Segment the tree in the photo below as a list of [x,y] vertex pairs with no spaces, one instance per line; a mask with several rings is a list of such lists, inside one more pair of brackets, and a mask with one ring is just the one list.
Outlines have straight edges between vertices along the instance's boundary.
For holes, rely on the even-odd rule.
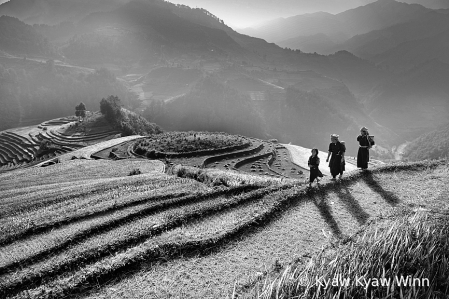
[[80,104],[75,107],[76,111],[75,115],[78,117],[78,121],[80,121],[80,118],[83,118],[83,120],[86,116],[86,107],[84,103],[82,101]]
[[112,95],[105,99],[103,98],[100,103],[100,111],[105,117],[108,121],[113,122],[115,118],[120,118],[121,106],[122,106],[121,101],[117,96],[112,96]]

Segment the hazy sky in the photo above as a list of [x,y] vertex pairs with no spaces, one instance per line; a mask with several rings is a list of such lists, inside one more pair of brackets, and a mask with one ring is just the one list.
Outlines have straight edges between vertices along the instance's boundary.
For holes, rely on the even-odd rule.
[[338,13],[353,8],[370,3],[376,0],[171,0],[170,2],[187,5],[191,7],[201,7],[206,9],[215,15],[224,20],[226,24],[232,27],[247,27],[261,22],[279,17],[286,17],[306,13],[310,13],[319,11],[323,11],[331,13]]

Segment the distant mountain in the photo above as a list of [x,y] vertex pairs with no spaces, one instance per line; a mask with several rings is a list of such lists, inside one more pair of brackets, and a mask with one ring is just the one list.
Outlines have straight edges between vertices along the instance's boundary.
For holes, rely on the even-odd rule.
[[332,40],[337,40],[342,41],[356,35],[388,27],[392,25],[406,22],[414,19],[431,10],[420,5],[403,3],[392,0],[378,0],[378,1],[340,13],[335,15],[323,12],[301,15],[273,21],[266,25],[240,31],[244,33],[263,38],[271,42],[279,42],[294,38],[314,35],[319,34],[325,34]]
[[394,1],[396,0],[378,0],[378,1],[337,14],[336,17],[339,21],[344,22],[349,28],[349,34],[352,36],[365,33],[398,24],[413,20],[422,15],[430,11],[429,9],[417,4],[410,4]]
[[[73,36],[61,49],[67,58],[102,63],[116,61],[138,61],[142,59],[167,59],[187,54],[225,57],[231,53],[235,55],[243,54],[245,50],[223,30],[218,27],[226,27],[218,19],[208,15],[202,11],[190,10],[190,14],[186,12],[187,8],[178,7],[168,2],[155,0],[151,1],[136,0],[123,5],[116,9],[108,12],[91,13],[76,24],[73,32]],[[197,22],[192,22],[189,18],[195,19]]]
[[322,33],[328,36],[342,36],[346,39],[352,36],[348,33],[349,29],[344,22],[342,22],[333,14],[322,12],[314,13],[295,16],[287,18],[282,18],[271,21],[265,25],[254,28],[242,29],[238,32],[262,38],[270,42],[277,42],[301,36],[308,36]]
[[[347,41],[343,44],[340,47],[364,58],[370,58],[394,48],[406,42],[423,39],[442,34],[448,30],[449,30],[449,19],[448,15],[440,13],[436,11],[431,11],[417,17],[414,19],[404,23],[398,24],[379,30],[374,31],[361,35],[356,36]],[[379,62],[387,58],[379,56],[380,57],[374,61]]]
[[393,48],[371,58],[378,66],[396,71],[406,70],[430,60],[437,60],[445,63],[449,63],[449,30],[447,30],[434,36],[421,39],[404,42]]
[[224,19],[227,24],[234,28],[240,28],[252,26],[271,19],[276,18],[323,11],[330,13],[337,13],[362,5],[375,1],[373,0],[346,0],[342,1],[328,0],[261,0],[175,0],[174,2],[187,5],[193,7],[202,7]]
[[17,55],[30,54],[39,55],[54,56],[55,52],[52,46],[44,36],[39,33],[31,26],[24,23],[17,18],[6,16],[0,16],[0,50],[4,51],[10,54]]
[[306,36],[300,36],[282,41],[277,42],[278,45],[285,48],[298,49],[304,52],[309,53],[319,52],[321,54],[326,55],[334,53],[337,43],[333,41],[330,37],[323,33],[318,33],[318,34]]
[[399,134],[398,140],[409,140],[413,139],[418,135],[430,131],[447,122],[449,106],[449,86],[446,79],[449,78],[449,65],[437,60],[431,60],[388,79],[381,83],[369,93],[367,93],[367,100],[365,104],[371,117],[382,124]]
[[445,0],[403,0],[400,2],[412,3],[419,4],[432,9],[445,9],[449,8],[449,1]]

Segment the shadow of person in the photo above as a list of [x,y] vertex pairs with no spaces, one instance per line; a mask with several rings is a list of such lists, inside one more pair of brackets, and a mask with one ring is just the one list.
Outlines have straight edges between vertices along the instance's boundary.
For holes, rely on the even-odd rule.
[[359,203],[351,193],[351,192],[348,188],[348,186],[344,183],[342,183],[338,186],[341,188],[335,188],[338,197],[348,210],[351,214],[357,221],[360,225],[365,224],[368,219],[370,216],[360,205]]
[[347,186],[343,183],[339,184],[340,188],[336,187],[336,193],[337,195],[340,199],[347,209],[360,225],[364,225],[370,216],[360,205],[359,203],[354,197],[351,193]]
[[322,190],[319,190],[314,196],[314,203],[318,209],[320,214],[323,218],[330,228],[334,236],[339,238],[342,237],[342,233],[340,228],[339,228],[338,224],[332,214],[331,209],[327,202],[326,196],[326,192]]
[[366,171],[361,177],[361,178],[371,190],[375,192],[381,196],[386,202],[392,206],[397,206],[400,202],[400,200],[394,193],[390,191],[384,190],[382,186],[375,180],[373,175],[370,171]]

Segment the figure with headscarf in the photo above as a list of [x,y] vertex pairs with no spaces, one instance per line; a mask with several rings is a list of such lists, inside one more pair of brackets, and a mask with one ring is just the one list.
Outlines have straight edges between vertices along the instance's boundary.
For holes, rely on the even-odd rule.
[[[342,177],[344,168],[342,164],[345,160],[344,159],[344,155],[346,150],[345,146],[341,143],[339,141],[339,135],[335,134],[331,134],[331,142],[329,145],[328,156],[325,162],[329,162],[330,171],[332,176],[332,180],[336,180],[335,179],[338,174],[340,179]],[[330,162],[329,160],[330,157]]]
[[319,152],[317,148],[313,148],[311,151],[312,155],[310,156],[308,161],[308,165],[310,169],[309,186],[310,187],[312,186],[311,185],[314,181],[316,178],[318,184],[323,175],[319,169],[320,160],[318,156]]
[[369,156],[369,150],[375,143],[373,137],[375,136],[370,136],[367,128],[366,127],[362,127],[360,131],[361,132],[359,136],[358,135],[357,140],[359,143],[359,148],[357,158],[357,167],[363,169],[363,170],[368,168]]

